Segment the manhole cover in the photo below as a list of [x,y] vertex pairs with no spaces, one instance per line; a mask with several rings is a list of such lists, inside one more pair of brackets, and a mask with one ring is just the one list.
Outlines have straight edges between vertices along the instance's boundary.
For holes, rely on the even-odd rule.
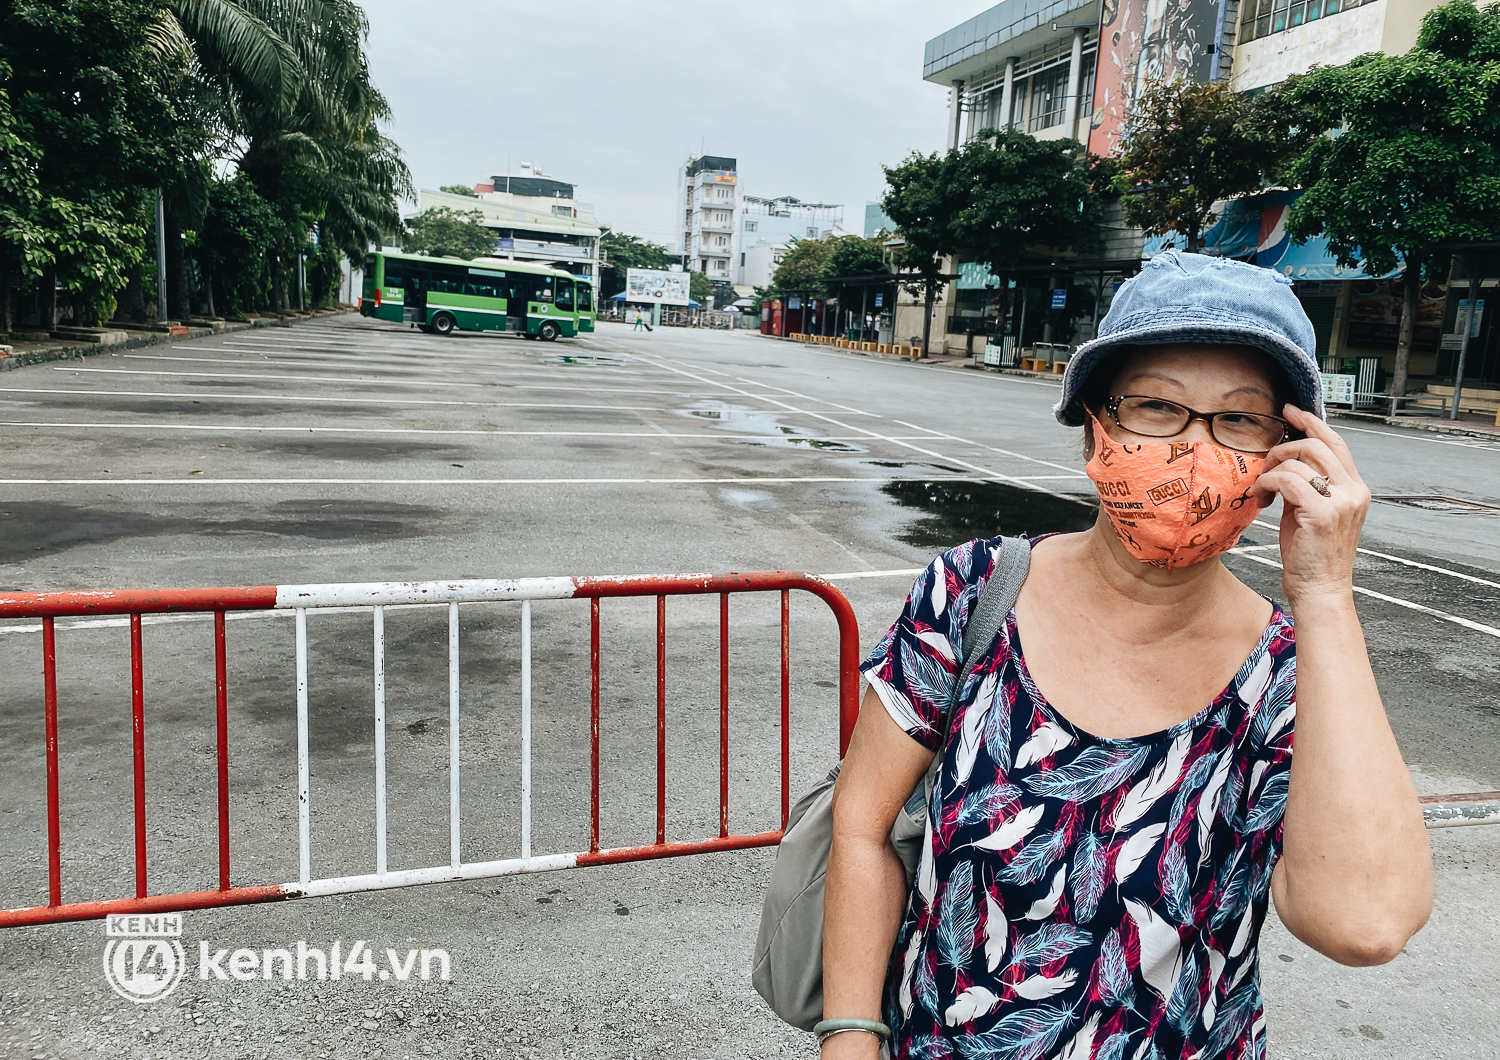
[[1384,495],[1371,497],[1375,501],[1435,512],[1500,515],[1500,506],[1492,505],[1474,501],[1437,495]]

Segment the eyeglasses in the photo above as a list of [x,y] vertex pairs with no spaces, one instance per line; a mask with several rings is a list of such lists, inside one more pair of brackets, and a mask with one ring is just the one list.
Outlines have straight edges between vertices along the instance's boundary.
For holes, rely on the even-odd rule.
[[1251,454],[1265,453],[1291,436],[1287,421],[1273,415],[1236,411],[1204,413],[1165,399],[1138,395],[1125,395],[1110,398],[1104,407],[1123,430],[1142,437],[1167,438],[1178,436],[1196,419],[1205,420],[1215,441],[1224,447]]

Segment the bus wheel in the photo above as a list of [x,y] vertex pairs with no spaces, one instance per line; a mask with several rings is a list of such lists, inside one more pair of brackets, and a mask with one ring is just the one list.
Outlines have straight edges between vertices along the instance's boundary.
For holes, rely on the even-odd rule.
[[555,340],[559,337],[560,329],[556,323],[551,321],[546,321],[541,324],[538,333],[538,338],[543,341],[550,342]]
[[432,330],[438,334],[444,336],[451,335],[456,329],[456,320],[448,313],[439,313],[434,318],[431,325]]

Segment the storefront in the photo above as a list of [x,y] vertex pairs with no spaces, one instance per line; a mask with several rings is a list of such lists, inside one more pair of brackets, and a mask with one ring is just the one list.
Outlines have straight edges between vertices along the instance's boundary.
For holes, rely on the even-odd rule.
[[[1382,380],[1393,370],[1403,311],[1401,269],[1375,276],[1361,267],[1347,268],[1338,264],[1325,238],[1314,238],[1301,245],[1293,243],[1285,228],[1288,210],[1301,192],[1274,192],[1224,204],[1218,221],[1205,235],[1205,252],[1249,261],[1287,276],[1314,326],[1319,357],[1342,362],[1379,357]],[[1429,280],[1420,287],[1409,371],[1414,382],[1450,383],[1456,370],[1459,312],[1466,309],[1469,287],[1461,268],[1453,270],[1458,279]],[[1493,326],[1494,313],[1479,308],[1470,323],[1470,338],[1464,373],[1467,387],[1500,387],[1500,334]],[[1492,302],[1500,293],[1500,264],[1492,255],[1475,257],[1471,263],[1475,276],[1497,278],[1477,280],[1479,301],[1489,287]],[[1149,238],[1142,256],[1148,258],[1173,244],[1170,239]]]

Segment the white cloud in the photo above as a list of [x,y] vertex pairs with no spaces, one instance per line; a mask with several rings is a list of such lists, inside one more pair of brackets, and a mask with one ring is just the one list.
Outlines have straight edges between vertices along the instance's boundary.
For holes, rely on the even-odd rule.
[[882,194],[881,163],[895,164],[912,150],[933,151],[944,146],[947,90],[920,80],[924,42],[988,7],[985,3],[933,0],[924,3],[772,0],[735,5],[674,0],[541,4],[504,0],[432,0],[426,3],[365,0],[371,24],[370,52],[374,78],[396,112],[389,131],[403,148],[419,187],[473,182],[526,160],[543,165],[548,174],[577,185],[580,199],[595,204],[602,223],[667,243],[675,230],[676,173],[689,152],[736,156],[745,193],[843,204],[846,229],[860,230],[865,202]]

